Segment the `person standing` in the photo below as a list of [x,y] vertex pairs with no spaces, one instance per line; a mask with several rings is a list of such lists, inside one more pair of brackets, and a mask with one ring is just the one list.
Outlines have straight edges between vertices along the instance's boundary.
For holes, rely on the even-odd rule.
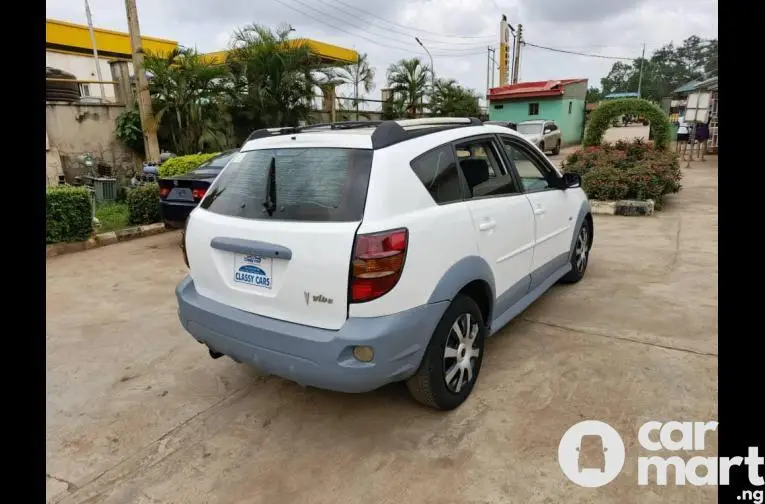
[[710,137],[709,124],[709,120],[706,122],[697,124],[695,130],[695,140],[698,144],[699,152],[699,156],[701,161],[705,161],[705,155],[707,150],[708,142]]

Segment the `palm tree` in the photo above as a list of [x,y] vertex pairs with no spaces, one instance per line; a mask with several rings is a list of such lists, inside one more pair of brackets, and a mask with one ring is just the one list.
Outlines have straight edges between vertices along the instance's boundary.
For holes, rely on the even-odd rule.
[[374,88],[375,69],[369,66],[367,53],[359,56],[355,63],[342,68],[338,70],[337,75],[338,79],[344,84],[352,86],[354,91],[353,100],[356,112],[356,120],[359,120],[359,88],[362,87],[364,93],[370,93]]
[[460,86],[455,79],[438,79],[430,95],[430,106],[431,110],[434,115],[450,117],[477,117],[480,113],[480,108],[478,102],[478,96],[473,90]]
[[234,34],[232,45],[227,57],[227,64],[232,77],[232,108],[237,137],[242,140],[254,129],[266,127],[294,126],[307,118],[312,109],[312,100],[324,76],[329,74],[320,61],[300,39],[288,39],[291,27],[281,26],[274,31],[268,28],[253,24],[237,30]]
[[413,58],[409,59],[403,59],[389,67],[386,74],[388,85],[396,97],[403,102],[407,117],[416,117],[418,109],[422,107],[422,102],[428,90],[428,84],[432,71],[430,67],[422,62],[419,58]]
[[179,48],[163,56],[147,54],[144,63],[146,71],[150,74],[149,87],[156,119],[159,124],[159,135],[165,144],[169,143],[172,151],[178,154],[188,154],[204,150],[217,151],[231,146],[230,124],[224,101],[228,73],[225,67],[217,66],[204,62],[195,49]]

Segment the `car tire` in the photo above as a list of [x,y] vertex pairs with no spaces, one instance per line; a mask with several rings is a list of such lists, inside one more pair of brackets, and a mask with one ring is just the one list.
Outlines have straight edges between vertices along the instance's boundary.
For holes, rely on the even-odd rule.
[[484,353],[484,342],[488,331],[480,309],[473,299],[464,295],[458,295],[453,300],[436,327],[417,372],[407,380],[406,385],[412,396],[418,401],[437,410],[452,410],[461,405],[471,393],[478,378]]
[[560,153],[561,147],[561,143],[559,139],[556,144],[556,147],[552,150],[552,154],[554,155],[558,155]]
[[585,219],[577,231],[577,233],[573,248],[571,252],[571,264],[572,268],[561,280],[562,283],[577,283],[584,277],[589,259],[590,250],[592,242],[592,226],[589,219]]

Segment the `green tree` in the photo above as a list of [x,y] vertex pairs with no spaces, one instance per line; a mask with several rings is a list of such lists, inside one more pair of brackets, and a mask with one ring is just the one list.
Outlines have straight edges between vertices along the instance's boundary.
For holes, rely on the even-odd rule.
[[356,62],[350,65],[340,68],[337,72],[337,78],[341,83],[349,85],[353,88],[353,106],[355,109],[356,120],[359,120],[359,105],[363,94],[371,92],[374,88],[375,69],[369,65],[367,54],[361,54]]
[[[676,46],[670,43],[654,51],[650,58],[642,59],[637,57],[632,63],[616,62],[607,76],[600,80],[604,95],[615,92],[635,92],[641,86],[641,96],[657,103],[678,87],[694,79],[701,79],[706,73],[717,72],[718,48],[717,40],[704,41],[697,36],[691,36],[683,41],[682,45]],[[640,75],[641,62],[643,74],[641,83]]]
[[312,101],[318,87],[327,81],[331,73],[300,39],[294,40],[289,39],[290,27],[280,26],[274,31],[262,26],[253,24],[237,30],[233,36],[233,41],[226,62],[231,75],[230,103],[237,140],[242,141],[255,129],[267,127],[296,126],[302,120],[307,119],[312,109]]
[[226,68],[204,62],[196,49],[174,49],[166,56],[147,54],[145,61],[145,68],[150,75],[149,86],[155,117],[159,125],[159,132],[160,141],[174,152],[181,155],[207,150],[217,151],[230,147],[230,124],[224,100],[228,74]]
[[435,84],[434,88],[430,94],[430,103],[429,107],[434,115],[448,117],[477,117],[480,113],[480,108],[478,102],[478,96],[473,90],[465,88],[457,84],[456,80],[452,79],[438,79]]
[[394,111],[403,108],[407,117],[413,118],[417,116],[418,109],[422,108],[424,98],[428,91],[430,77],[432,73],[431,69],[418,58],[403,59],[388,68],[386,76],[388,85],[395,95],[393,106]]
[[586,96],[585,103],[598,103],[602,98],[602,94],[601,90],[595,87],[589,87],[587,91]]

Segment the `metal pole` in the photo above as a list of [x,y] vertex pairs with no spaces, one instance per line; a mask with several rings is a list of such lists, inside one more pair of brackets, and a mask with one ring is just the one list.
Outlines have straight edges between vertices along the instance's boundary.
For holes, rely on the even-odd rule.
[[517,83],[519,79],[520,61],[520,47],[522,40],[522,31],[523,29],[521,24],[518,25],[517,35],[515,38],[514,56],[514,60],[512,80],[513,84]]
[[102,101],[106,98],[98,53],[91,13],[89,6],[88,0],[85,0],[85,7],[86,15],[93,52],[96,70],[97,79],[99,80],[100,94]]
[[125,0],[126,10],[132,53],[132,58],[138,90],[138,102],[144,138],[146,158],[147,163],[158,164],[160,160],[160,155],[157,134],[157,125],[153,114],[151,98],[144,66],[144,52],[141,40],[137,9],[135,0]]
[[642,79],[643,77],[643,69],[645,57],[645,42],[643,45],[641,60],[639,75],[638,92],[638,98],[641,98]]
[[432,56],[430,52],[424,45],[418,37],[415,37],[415,39],[420,46],[425,50],[429,57],[431,64],[431,77],[432,85],[434,88],[435,84],[435,73],[433,60]]
[[487,48],[487,63],[486,86],[486,92],[487,102],[488,104],[488,99],[490,87],[490,81],[491,59],[491,48],[489,45]]

